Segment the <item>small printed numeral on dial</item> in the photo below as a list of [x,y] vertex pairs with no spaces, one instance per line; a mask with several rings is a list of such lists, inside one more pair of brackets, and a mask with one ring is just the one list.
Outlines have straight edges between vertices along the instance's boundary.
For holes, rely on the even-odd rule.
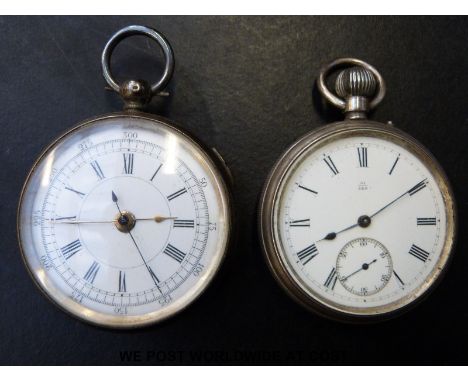
[[188,191],[184,188],[181,189],[175,192],[167,197],[168,200],[171,201],[179,196],[180,196],[187,192]]
[[90,162],[90,164],[93,169],[100,180],[104,179],[105,177],[105,176],[98,162],[97,161],[94,161]]
[[400,285],[401,284],[403,286],[405,285],[403,281],[400,277],[396,272],[397,271],[393,271],[393,273],[396,278],[396,279]]
[[360,167],[368,167],[368,158],[367,147],[357,147],[359,163]]
[[134,156],[134,154],[132,153],[123,153],[124,167],[124,173],[127,174],[133,174]]
[[324,283],[324,286],[333,290],[336,284],[337,278],[337,273],[335,268],[333,267],[330,273]]
[[94,261],[84,276],[84,280],[92,284],[94,281],[99,270],[100,266],[97,262]]
[[181,220],[175,219],[174,222],[173,226],[176,228],[194,228],[194,220]]
[[298,252],[297,255],[302,264],[305,265],[309,262],[316,256],[318,255],[318,249],[317,249],[315,244],[313,244],[309,246]]
[[156,286],[157,285],[160,281],[153,271],[151,267],[148,266],[148,270]]
[[392,174],[399,160],[400,156],[401,155],[398,155],[393,164],[389,172],[389,175],[393,175]]
[[182,262],[186,255],[186,254],[181,251],[175,247],[170,244],[169,243],[163,252],[172,258],[180,263]]
[[84,193],[69,187],[65,187],[65,189],[70,191],[80,196],[81,197],[85,196],[85,194]]
[[334,174],[332,175],[337,175],[339,172],[337,168],[332,160],[330,156],[328,156],[323,159],[324,161],[332,172]]
[[413,255],[415,257],[419,260],[426,262],[429,256],[429,252],[428,252],[413,244],[410,249],[409,252],[409,254]]
[[162,166],[162,164],[160,164],[156,169],[154,173],[150,179],[150,181],[153,181],[156,176],[158,173]]
[[426,187],[427,183],[426,184],[426,179],[417,184],[408,191],[408,192],[410,195],[411,196],[415,194],[422,189]]
[[295,220],[290,222],[290,227],[310,227],[310,219],[303,219],[299,220]]
[[318,194],[318,192],[311,189],[302,185],[298,184],[298,187],[302,189],[312,193],[314,194]]
[[126,292],[126,279],[125,272],[121,271],[119,271],[119,292]]
[[73,241],[60,249],[63,255],[67,260],[80,251],[82,245],[79,239],[75,239],[77,240]]
[[417,218],[417,225],[420,226],[425,226],[436,225],[436,218],[434,217],[430,217],[432,218]]

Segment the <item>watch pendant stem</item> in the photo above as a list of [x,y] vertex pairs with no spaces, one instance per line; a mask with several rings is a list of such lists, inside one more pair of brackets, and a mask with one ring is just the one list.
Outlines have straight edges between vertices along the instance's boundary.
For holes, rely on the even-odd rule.
[[130,80],[122,83],[120,87],[119,92],[125,103],[124,110],[144,110],[147,106],[151,100],[152,96],[151,86],[147,82],[143,80]]
[[375,95],[377,87],[377,81],[373,73],[365,68],[357,66],[353,66],[340,72],[335,83],[335,90],[337,94],[345,100],[344,112],[346,115],[346,119],[365,119],[367,114],[370,109],[369,103],[369,99]]

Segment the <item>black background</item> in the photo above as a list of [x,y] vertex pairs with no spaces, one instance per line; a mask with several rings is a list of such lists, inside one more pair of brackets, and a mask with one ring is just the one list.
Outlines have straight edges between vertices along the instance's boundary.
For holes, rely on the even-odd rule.
[[[450,364],[467,362],[468,320],[466,273],[468,269],[465,235],[468,209],[465,147],[468,141],[468,27],[467,18],[369,17],[0,17],[0,201],[1,205],[0,310],[0,362],[4,364],[289,364]],[[48,143],[80,120],[122,108],[118,96],[105,90],[100,68],[100,56],[107,39],[120,28],[133,23],[153,26],[168,37],[177,58],[168,101],[153,103],[153,110],[173,119],[223,155],[235,178],[234,193],[239,236],[221,271],[206,293],[183,313],[159,325],[135,331],[114,331],[93,327],[69,317],[46,300],[36,289],[22,264],[16,240],[16,209],[22,184],[35,158]],[[336,57],[355,56],[375,65],[387,80],[388,94],[372,118],[381,121],[390,120],[425,144],[439,160],[452,181],[459,208],[459,238],[453,262],[444,280],[428,300],[406,315],[389,322],[368,326],[354,326],[335,323],[314,316],[289,299],[272,278],[260,253],[256,231],[256,209],[259,192],[271,166],[285,148],[310,129],[340,118],[340,114],[323,106],[314,83],[320,67]],[[113,63],[118,79],[129,76],[156,79],[160,72],[152,69],[159,64],[156,45],[136,36],[118,46]],[[121,362],[123,351],[137,351],[137,360]]]

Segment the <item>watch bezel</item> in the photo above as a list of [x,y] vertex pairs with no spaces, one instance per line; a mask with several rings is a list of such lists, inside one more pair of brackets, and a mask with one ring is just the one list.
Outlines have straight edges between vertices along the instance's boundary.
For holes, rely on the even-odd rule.
[[[39,155],[29,171],[22,188],[17,209],[17,236],[21,257],[30,276],[34,283],[45,297],[61,310],[79,320],[97,326],[113,329],[130,329],[152,325],[165,320],[184,310],[199,298],[211,283],[223,264],[232,241],[234,220],[233,215],[233,202],[231,188],[232,179],[229,170],[217,152],[211,150],[204,145],[200,141],[168,119],[156,115],[140,112],[131,111],[110,113],[90,118],[80,122],[52,141]],[[184,297],[184,303],[171,305],[159,311],[137,316],[129,316],[113,315],[92,311],[69,298],[65,299],[56,299],[53,295],[54,291],[46,288],[41,284],[38,272],[31,269],[24,251],[22,241],[21,212],[27,188],[34,173],[42,161],[52,150],[69,136],[82,129],[97,122],[117,118],[132,118],[148,120],[159,124],[170,131],[182,137],[204,154],[204,159],[212,172],[221,196],[221,202],[225,210],[226,224],[226,233],[218,261],[205,273],[203,284],[189,297]]]
[[[366,120],[346,120],[339,122],[333,123],[314,130],[301,137],[284,152],[273,167],[266,181],[260,198],[259,209],[259,233],[262,250],[268,266],[276,279],[284,290],[295,300],[310,310],[318,314],[335,320],[347,322],[368,322],[389,319],[405,312],[413,307],[432,292],[445,273],[455,245],[457,220],[454,195],[448,179],[443,169],[431,153],[418,141],[406,133],[389,124]],[[403,147],[420,159],[433,176],[442,194],[447,218],[445,240],[441,254],[436,264],[424,282],[410,294],[392,303],[377,307],[363,308],[354,308],[334,303],[330,304],[306,290],[298,279],[291,273],[282,253],[281,244],[277,237],[275,223],[276,207],[280,198],[281,189],[292,167],[298,164],[303,155],[310,152],[331,140],[339,139],[359,135],[366,135],[386,139]]]

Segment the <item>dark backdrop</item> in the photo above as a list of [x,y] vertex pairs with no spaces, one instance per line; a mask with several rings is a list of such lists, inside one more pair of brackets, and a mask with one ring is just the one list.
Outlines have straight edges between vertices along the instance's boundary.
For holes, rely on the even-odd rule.
[[[263,363],[272,364],[337,364],[466,363],[468,335],[467,281],[468,262],[465,235],[468,209],[465,147],[468,141],[468,27],[467,18],[364,17],[42,17],[0,18],[0,201],[1,205],[0,306],[0,363],[9,364],[203,364]],[[235,178],[234,194],[238,220],[238,238],[221,272],[203,296],[185,312],[161,324],[141,330],[121,332],[96,328],[80,322],[59,311],[38,292],[22,264],[15,234],[16,209],[21,186],[35,158],[50,141],[84,118],[121,109],[117,95],[105,91],[100,69],[100,54],[110,35],[122,27],[134,23],[152,26],[164,33],[173,46],[177,61],[169,99],[162,103],[154,102],[153,109],[179,123],[223,155]],[[289,299],[272,278],[261,256],[256,231],[256,209],[258,196],[267,173],[281,152],[293,141],[311,129],[341,116],[323,107],[314,84],[320,66],[336,57],[356,56],[376,66],[387,80],[388,96],[372,117],[380,121],[390,120],[425,144],[441,162],[453,184],[459,208],[459,238],[454,259],[446,278],[428,300],[409,313],[390,322],[369,326],[353,326],[334,323],[314,316]],[[152,69],[158,62],[155,45],[137,36],[118,47],[113,65],[119,77],[134,74],[152,80],[159,75]],[[126,351],[137,359],[121,361]]]

